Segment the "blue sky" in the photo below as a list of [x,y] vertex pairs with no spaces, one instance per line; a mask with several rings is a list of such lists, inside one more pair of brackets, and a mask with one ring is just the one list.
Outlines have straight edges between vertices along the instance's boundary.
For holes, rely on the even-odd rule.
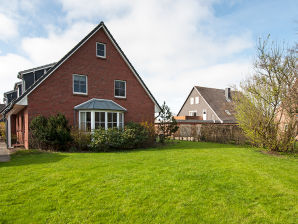
[[65,54],[96,25],[103,20],[111,31],[113,35],[159,102],[166,101],[174,112],[178,111],[191,88],[195,85],[223,88],[232,85],[236,85],[251,73],[256,41],[260,37],[264,38],[271,33],[271,39],[291,46],[297,41],[298,25],[298,2],[293,0],[278,1],[234,0],[153,0],[149,1],[113,0],[60,0],[50,1],[0,0],[0,75],[2,79],[0,86],[0,94],[13,88],[13,84],[17,81],[17,72],[32,67],[57,61]]

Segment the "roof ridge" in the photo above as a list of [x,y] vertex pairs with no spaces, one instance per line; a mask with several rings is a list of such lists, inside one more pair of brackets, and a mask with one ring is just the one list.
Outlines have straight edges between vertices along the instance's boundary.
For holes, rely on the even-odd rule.
[[196,88],[200,88],[213,89],[220,90],[224,90],[226,89],[215,88],[202,86],[195,86]]

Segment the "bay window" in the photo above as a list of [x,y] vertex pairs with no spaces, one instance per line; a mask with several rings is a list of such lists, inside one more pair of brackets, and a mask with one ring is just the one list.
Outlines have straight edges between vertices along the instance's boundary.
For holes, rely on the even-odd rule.
[[98,111],[94,110],[92,111],[80,111],[79,114],[79,129],[83,131],[91,131],[95,129],[103,128],[106,129],[111,128],[115,128],[122,129],[124,126],[124,113],[122,112],[106,111]]

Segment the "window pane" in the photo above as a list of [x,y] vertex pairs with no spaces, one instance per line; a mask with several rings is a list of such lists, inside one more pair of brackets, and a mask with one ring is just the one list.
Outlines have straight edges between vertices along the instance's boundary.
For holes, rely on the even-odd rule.
[[119,95],[119,96],[123,96],[124,98],[125,94],[125,90],[123,89],[121,89]]
[[115,96],[119,96],[120,94],[120,90],[119,89],[115,89]]
[[125,89],[126,83],[125,81],[115,80],[115,96],[118,96],[125,97]]
[[105,121],[105,112],[100,112],[100,121],[104,123]]
[[112,123],[108,123],[108,128],[112,128]]
[[112,113],[108,112],[108,122],[112,122]]
[[120,88],[123,89],[125,88],[125,82],[119,82],[120,84]]
[[86,120],[87,122],[91,122],[91,112],[86,112]]
[[79,81],[78,80],[74,80],[74,92],[79,92]]
[[99,122],[100,120],[100,112],[95,112],[95,122]]
[[97,56],[101,56],[104,57],[105,55],[105,45],[101,43],[97,43]]
[[81,130],[86,131],[86,112],[80,112],[80,124]]
[[74,81],[73,85],[74,87],[74,92],[79,93],[86,93],[87,87],[87,78],[86,76],[78,75],[74,75],[73,79]]
[[113,122],[117,122],[117,113],[113,113]]

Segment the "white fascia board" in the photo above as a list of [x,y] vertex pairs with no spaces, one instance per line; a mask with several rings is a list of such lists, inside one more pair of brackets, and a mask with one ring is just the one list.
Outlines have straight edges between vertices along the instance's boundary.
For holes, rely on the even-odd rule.
[[15,104],[18,105],[27,106],[28,104],[28,100],[27,95],[25,96],[18,102]]

